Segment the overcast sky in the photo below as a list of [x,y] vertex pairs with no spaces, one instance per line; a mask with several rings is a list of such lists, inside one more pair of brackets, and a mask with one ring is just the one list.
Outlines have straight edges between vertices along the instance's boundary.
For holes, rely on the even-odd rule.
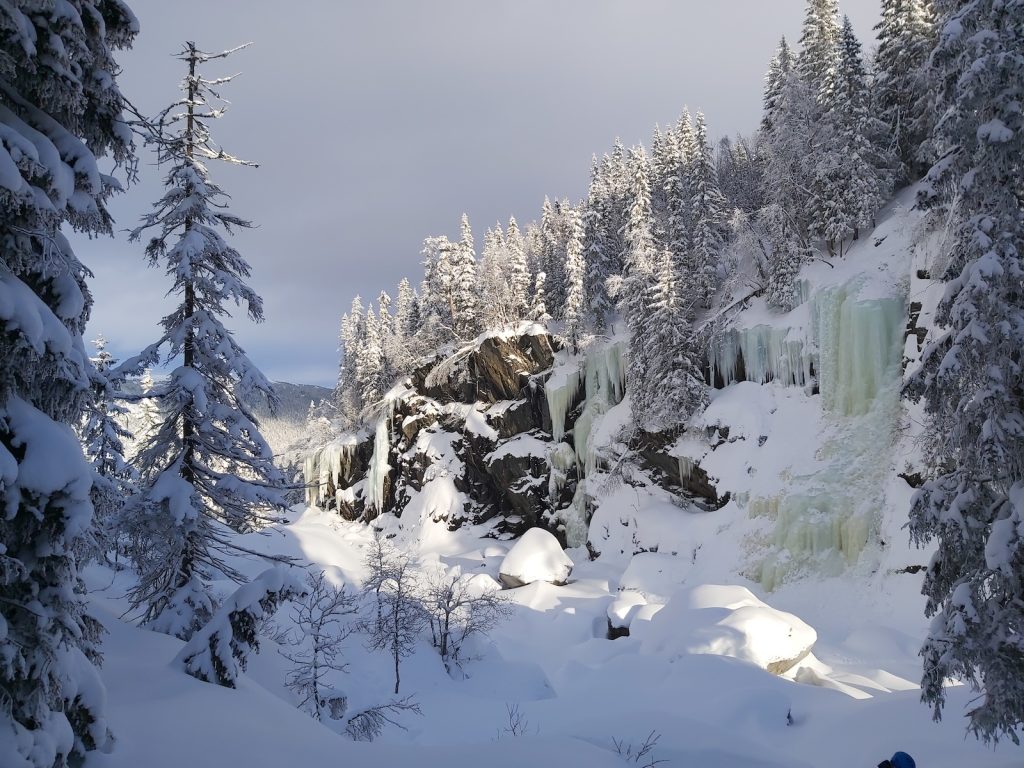
[[[122,56],[121,90],[145,113],[152,114],[174,99],[184,69],[172,55],[189,39],[210,52],[253,40],[255,45],[207,68],[207,76],[242,73],[223,93],[233,104],[214,134],[230,153],[261,163],[259,169],[212,166],[213,178],[232,195],[235,211],[259,225],[232,240],[253,267],[252,284],[265,300],[266,322],[255,327],[241,316],[228,324],[256,363],[274,380],[332,385],[336,375],[338,320],[356,293],[370,299],[408,275],[418,284],[421,241],[429,234],[457,235],[461,212],[468,213],[479,243],[486,228],[513,213],[522,225],[538,216],[543,197],[584,197],[592,154],[606,152],[615,137],[648,145],[654,125],[674,122],[684,104],[705,112],[712,136],[753,131],[760,117],[762,77],[780,35],[797,38],[805,0],[290,0],[128,0],[143,27],[133,50]],[[92,285],[96,300],[89,338],[102,331],[122,358],[158,338],[158,319],[169,310],[168,281],[161,270],[146,268],[141,248],[119,233],[116,238],[76,243],[79,256],[96,273]],[[131,227],[160,193],[160,171],[144,155],[140,183],[111,204],[120,229]],[[881,0],[844,0],[843,6],[868,49]]]

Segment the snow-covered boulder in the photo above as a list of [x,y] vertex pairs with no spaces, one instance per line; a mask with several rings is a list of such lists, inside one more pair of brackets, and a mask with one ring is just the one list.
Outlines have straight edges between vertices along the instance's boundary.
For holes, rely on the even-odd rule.
[[644,552],[634,555],[619,581],[619,592],[632,591],[643,596],[647,602],[666,603],[672,595],[680,589],[688,570],[692,567],[689,559],[667,554],[652,552]]
[[499,569],[500,580],[510,589],[541,581],[558,585],[565,585],[575,565],[562,549],[557,539],[549,532],[540,528],[532,528],[526,531],[505,557]]
[[652,616],[650,622],[631,621],[631,635],[639,639],[643,653],[672,657],[687,654],[707,654],[729,656],[748,661],[775,674],[781,674],[792,668],[809,654],[817,638],[815,630],[796,616],[773,608],[757,598],[748,589],[738,586],[704,585],[677,592],[661,611]]

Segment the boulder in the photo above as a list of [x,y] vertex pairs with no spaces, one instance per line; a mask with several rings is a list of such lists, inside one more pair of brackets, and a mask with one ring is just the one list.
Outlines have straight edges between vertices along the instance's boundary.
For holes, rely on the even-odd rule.
[[794,667],[810,653],[817,638],[815,630],[794,615],[772,608],[741,586],[704,585],[677,592],[662,609],[645,622],[634,619],[630,624],[631,635],[640,639],[642,653],[672,657],[682,654],[706,654],[728,656],[748,661],[774,674],[782,674]]
[[541,528],[531,528],[525,532],[504,558],[499,569],[499,576],[505,587],[514,588],[540,581],[563,586],[568,580],[574,566],[572,560],[565,554],[555,536]]
[[487,424],[493,428],[498,434],[499,438],[507,438],[533,430],[542,426],[542,420],[536,410],[532,401],[526,398],[516,400],[498,402],[491,406],[484,414]]
[[536,524],[542,511],[547,508],[549,464],[546,457],[549,444],[532,434],[523,434],[505,441],[486,457],[486,471],[502,502],[512,511],[530,523]]

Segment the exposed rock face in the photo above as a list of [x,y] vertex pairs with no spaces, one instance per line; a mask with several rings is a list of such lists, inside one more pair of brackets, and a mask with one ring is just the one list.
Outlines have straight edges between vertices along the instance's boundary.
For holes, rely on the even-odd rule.
[[728,494],[720,499],[717,489],[711,481],[706,472],[697,465],[693,465],[685,476],[681,476],[680,463],[677,457],[668,454],[667,450],[675,440],[668,435],[644,433],[638,440],[637,450],[641,459],[641,464],[665,485],[676,485],[689,495],[698,499],[711,509],[721,508],[728,500]]
[[[336,510],[347,519],[371,519],[384,510],[401,516],[413,498],[429,498],[427,515],[454,528],[466,522],[482,523],[494,520],[492,531],[495,536],[518,536],[533,528],[544,527],[564,543],[571,523],[585,535],[587,501],[573,502],[584,473],[584,460],[575,453],[576,434],[590,434],[595,419],[622,399],[622,385],[616,377],[622,369],[619,349],[580,361],[578,373],[571,362],[561,361],[556,378],[552,378],[559,344],[538,325],[528,325],[520,335],[496,334],[425,365],[389,394],[384,413],[355,436],[343,436],[345,450],[323,448],[307,460],[305,470],[313,486],[310,501]],[[655,480],[676,491],[680,482],[678,461],[667,452],[668,441],[656,435],[642,438],[638,453]],[[578,385],[558,404],[564,427],[562,443],[552,441],[551,391],[568,392],[567,377],[575,376]],[[699,470],[686,479],[685,488],[714,504],[718,496]],[[599,382],[600,408],[583,409],[587,388]],[[613,370],[594,369],[593,360],[613,360]]]

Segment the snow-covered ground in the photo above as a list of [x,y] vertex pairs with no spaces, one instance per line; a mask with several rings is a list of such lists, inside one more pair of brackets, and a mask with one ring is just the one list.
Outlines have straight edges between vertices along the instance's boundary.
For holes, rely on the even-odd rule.
[[[355,743],[300,712],[284,682],[289,666],[268,637],[235,691],[196,681],[171,664],[183,645],[173,638],[132,627],[120,619],[127,576],[96,567],[88,573],[94,606],[108,629],[103,676],[108,687],[110,721],[119,739],[113,754],[91,756],[87,765],[114,768],[242,765],[257,766],[350,764],[445,766],[472,765],[506,766],[623,765],[612,739],[639,746],[653,730],[660,736],[652,755],[670,765],[862,768],[903,748],[929,768],[980,766],[1008,768],[1022,764],[1019,749],[1009,744],[992,751],[965,737],[960,714],[971,698],[966,689],[953,689],[944,722],[935,725],[918,699],[916,649],[925,629],[917,575],[908,575],[866,582],[841,577],[787,585],[768,595],[751,582],[744,585],[768,605],[789,612],[798,636],[785,630],[787,618],[744,596],[739,602],[754,611],[745,618],[729,611],[740,589],[699,588],[707,569],[682,556],[663,558],[680,569],[674,578],[636,558],[625,575],[615,559],[590,561],[584,548],[567,552],[576,564],[569,584],[560,587],[540,582],[506,592],[516,604],[512,616],[479,645],[460,673],[448,675],[427,636],[403,667],[402,694],[415,694],[424,714],[401,718],[408,732],[390,726],[374,744]],[[313,508],[296,508],[288,523],[246,538],[246,545],[269,553],[290,554],[348,584],[359,585],[370,529]],[[428,537],[434,544],[417,551],[424,569],[441,563],[495,579],[509,543],[479,538],[472,529]],[[388,657],[365,650],[358,633],[348,638],[345,656],[351,668],[332,682],[349,696],[352,709],[387,700],[393,680]],[[607,640],[607,615],[621,584],[646,593],[652,604],[633,617],[634,636]],[[818,637],[812,653],[782,678],[763,669],[757,657],[807,642],[811,626]],[[771,623],[771,632],[754,631],[757,647],[750,653],[731,653],[752,622]],[[524,726],[510,734],[509,707],[519,712]],[[254,559],[240,563],[252,577],[266,565]],[[389,518],[386,528],[404,538],[397,521]],[[288,607],[278,613],[277,624],[288,626]],[[732,616],[727,632],[712,629]],[[668,596],[668,607],[651,610]]]

